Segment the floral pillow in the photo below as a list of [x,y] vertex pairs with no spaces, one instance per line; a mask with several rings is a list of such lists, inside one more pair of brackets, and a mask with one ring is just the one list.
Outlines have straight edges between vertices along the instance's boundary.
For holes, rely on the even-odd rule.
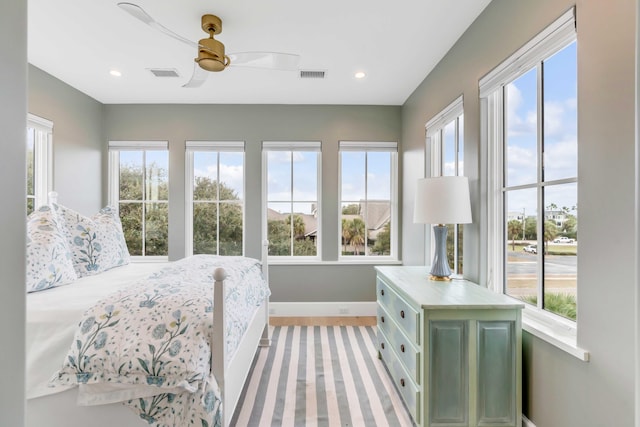
[[64,220],[65,225],[64,229],[67,242],[72,254],[72,262],[78,277],[82,277],[96,274],[112,268],[130,263],[130,257],[124,237],[121,223],[117,212],[111,207],[104,208],[91,217],[84,216],[66,207],[56,205],[57,212]]
[[62,221],[49,206],[42,206],[27,217],[26,286],[28,292],[33,292],[67,284],[78,279],[72,263],[72,257],[63,231],[64,227]]

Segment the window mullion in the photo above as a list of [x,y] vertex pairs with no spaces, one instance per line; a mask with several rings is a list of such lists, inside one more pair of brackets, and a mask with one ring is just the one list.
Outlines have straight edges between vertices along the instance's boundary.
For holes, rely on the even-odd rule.
[[543,70],[543,61],[537,63],[537,126],[537,156],[538,160],[537,171],[537,197],[538,215],[539,219],[538,224],[538,247],[543,250],[538,250],[537,257],[537,307],[544,310],[544,268],[546,253],[545,239],[544,235],[545,229],[544,186],[543,188],[544,176],[544,102],[543,95],[544,91]]
[[141,221],[142,229],[142,234],[141,236],[142,240],[141,244],[142,252],[142,256],[146,256],[146,201],[147,179],[146,154],[146,150],[142,150],[142,171],[143,175],[142,190],[142,217]]
[[292,150],[290,153],[290,218],[290,252],[291,256],[295,256],[294,247],[294,237],[295,239],[294,230],[294,202],[293,198],[294,186],[293,188],[294,182],[294,166],[293,168],[294,162],[294,153]]
[[221,207],[220,198],[220,186],[221,182],[220,177],[220,154],[219,151],[216,155],[216,202],[215,200],[216,208],[216,255],[221,255],[220,252],[220,211]]
[[368,221],[369,217],[368,215],[369,203],[368,195],[369,197],[368,184],[368,168],[369,164],[368,160],[368,150],[365,154],[365,194],[364,213],[363,217],[364,217],[364,249],[363,247],[364,256],[367,256],[368,238],[368,232],[367,234],[368,226]]

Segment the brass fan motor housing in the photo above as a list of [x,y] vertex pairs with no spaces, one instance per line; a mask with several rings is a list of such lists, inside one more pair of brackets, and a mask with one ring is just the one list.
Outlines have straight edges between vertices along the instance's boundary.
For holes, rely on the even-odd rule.
[[230,63],[229,57],[225,55],[225,51],[224,44],[212,38],[202,39],[199,42],[198,58],[194,59],[200,67],[208,71],[218,72],[224,70]]
[[213,36],[219,34],[222,30],[222,22],[220,18],[214,15],[207,14],[202,16],[202,29],[211,36],[207,39],[201,39],[199,43],[198,58],[194,59],[200,67],[208,71],[218,72],[224,70],[230,63],[229,57],[225,55],[225,49],[224,44],[214,39]]

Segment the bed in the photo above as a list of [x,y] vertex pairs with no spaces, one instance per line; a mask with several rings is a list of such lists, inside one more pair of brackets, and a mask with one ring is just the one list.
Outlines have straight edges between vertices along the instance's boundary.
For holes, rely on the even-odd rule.
[[[271,344],[268,332],[268,308],[267,263],[243,257],[220,257],[200,255],[169,263],[130,263],[117,247],[121,242],[113,245],[113,265],[103,271],[95,260],[100,258],[85,247],[76,255],[67,253],[60,258],[61,242],[82,247],[79,240],[67,235],[70,219],[58,211],[58,204],[42,209],[44,218],[29,222],[27,288],[32,291],[27,295],[27,426],[70,427],[91,425],[96,426],[192,425],[204,427],[229,425],[258,347]],[[73,275],[58,264],[55,268],[28,260],[37,240],[45,240],[49,248],[47,253],[66,262],[69,258],[87,275],[70,281]],[[100,219],[108,218],[109,226],[117,230],[120,221],[112,211],[101,211],[82,235],[92,237]],[[47,270],[47,275],[38,277],[31,270]],[[103,241],[98,247],[104,256],[108,245]],[[263,242],[263,259],[267,259],[267,242]],[[37,234],[44,230],[48,236],[43,239]],[[83,228],[74,223],[73,230]]]

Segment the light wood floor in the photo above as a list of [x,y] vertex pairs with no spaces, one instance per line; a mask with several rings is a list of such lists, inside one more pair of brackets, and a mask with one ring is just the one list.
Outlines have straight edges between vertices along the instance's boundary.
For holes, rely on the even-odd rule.
[[294,325],[305,326],[372,326],[376,325],[376,316],[349,316],[341,317],[335,316],[337,317],[270,317],[270,324],[274,326],[290,326]]

